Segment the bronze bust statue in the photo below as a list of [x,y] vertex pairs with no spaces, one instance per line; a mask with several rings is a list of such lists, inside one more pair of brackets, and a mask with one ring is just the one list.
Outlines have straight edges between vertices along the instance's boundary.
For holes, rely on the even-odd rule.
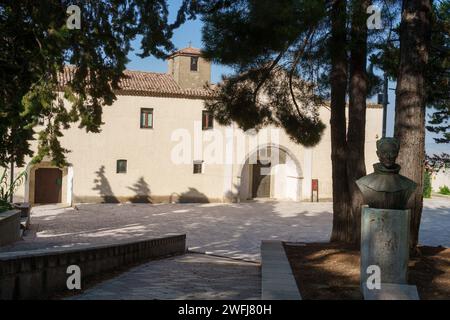
[[363,194],[364,202],[372,208],[385,209],[391,209],[402,210],[406,209],[408,200],[415,190],[417,186],[415,182],[399,174],[400,169],[400,165],[396,164],[396,160],[399,150],[399,142],[394,138],[381,138],[377,143],[377,155],[379,159],[379,163],[374,164],[374,172],[359,179],[356,183]]

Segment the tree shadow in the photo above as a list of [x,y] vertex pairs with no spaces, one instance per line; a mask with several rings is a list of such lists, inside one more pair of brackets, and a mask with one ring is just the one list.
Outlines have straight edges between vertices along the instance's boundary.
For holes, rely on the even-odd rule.
[[204,194],[198,191],[197,189],[189,187],[189,190],[180,194],[178,201],[180,203],[208,203],[210,202],[207,196]]
[[108,180],[105,175],[105,167],[103,164],[95,173],[97,177],[94,181],[95,186],[91,189],[93,190],[97,190],[103,200],[102,202],[107,203],[119,203],[119,201],[114,194],[112,190]]
[[151,192],[148,184],[145,180],[144,177],[140,177],[136,183],[134,183],[132,187],[128,187],[128,189],[132,190],[135,194],[130,200],[130,202],[135,203],[152,203],[151,196]]
[[421,299],[426,300],[444,299],[446,300],[450,298],[450,289],[448,282],[450,271],[450,249],[443,247],[419,246],[418,249],[418,254],[410,259],[409,264],[408,280],[410,284],[416,285]]
[[359,251],[345,244],[331,243],[309,243],[303,246],[296,246],[291,243],[283,245],[285,250],[301,295],[303,300],[362,300],[363,296],[360,289],[360,276],[359,272],[360,256]]

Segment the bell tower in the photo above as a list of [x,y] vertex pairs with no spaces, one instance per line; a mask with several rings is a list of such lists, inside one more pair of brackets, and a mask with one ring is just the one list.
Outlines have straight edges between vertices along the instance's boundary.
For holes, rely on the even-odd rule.
[[188,47],[175,52],[168,57],[168,73],[171,74],[180,87],[187,89],[188,88],[203,88],[205,84],[210,84],[211,78],[211,64],[201,56],[201,51],[196,48]]

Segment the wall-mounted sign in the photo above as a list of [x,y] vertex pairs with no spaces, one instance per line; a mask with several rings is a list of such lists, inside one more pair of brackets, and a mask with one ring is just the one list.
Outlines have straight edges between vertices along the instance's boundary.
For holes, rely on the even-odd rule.
[[311,201],[314,202],[314,201],[318,202],[319,200],[319,184],[318,179],[312,179],[311,183],[312,185]]

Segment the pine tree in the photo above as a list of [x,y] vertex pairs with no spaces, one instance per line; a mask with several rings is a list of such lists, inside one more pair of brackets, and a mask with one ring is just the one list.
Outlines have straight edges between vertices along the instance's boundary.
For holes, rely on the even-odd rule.
[[[242,129],[259,128],[270,124],[280,126],[296,142],[307,147],[319,143],[324,127],[318,116],[318,108],[329,103],[331,114],[331,136],[333,187],[333,228],[331,240],[358,244],[360,226],[359,217],[362,198],[354,182],[365,174],[364,148],[365,142],[365,114],[367,97],[373,90],[372,85],[377,81],[370,81],[366,68],[368,51],[367,10],[370,1],[359,0],[315,1],[248,1],[232,2],[217,1],[221,7],[204,15],[205,26],[203,32],[206,57],[216,62],[234,67],[235,74],[224,79],[218,90],[218,99],[206,105],[219,122],[225,124],[235,121]],[[346,110],[347,101],[350,109],[347,128]],[[261,91],[266,99],[257,99]]]
[[[69,150],[64,149],[59,141],[64,129],[75,123],[88,132],[99,132],[101,128],[103,107],[111,105],[116,98],[114,93],[122,77],[130,50],[130,42],[138,35],[142,36],[142,57],[153,55],[159,58],[165,58],[174,48],[171,39],[174,29],[181,25],[185,20],[193,17],[196,8],[191,1],[184,0],[180,8],[176,21],[170,24],[167,0],[143,0],[79,1],[81,29],[69,29],[67,22],[69,16],[66,11],[73,1],[65,0],[24,0],[18,1],[10,0],[0,3],[0,166],[7,167],[12,161],[22,167],[26,156],[34,156],[30,146],[30,141],[37,137],[39,141],[39,148],[34,161],[39,161],[45,156],[51,156],[55,165],[65,165],[65,155]],[[73,73],[68,82],[61,86],[61,76],[66,65],[73,66]],[[69,108],[63,104],[63,97],[70,102]],[[38,124],[43,125],[43,130],[35,132]]]
[[[401,173],[416,181],[419,186],[409,205],[412,210],[411,237],[411,246],[416,247],[418,240],[422,206],[422,191],[423,179],[422,174],[424,167],[438,163],[448,163],[449,154],[445,153],[425,157],[425,129],[439,135],[435,139],[437,143],[449,143],[448,123],[450,114],[450,1],[446,0],[435,2],[433,6],[431,1],[408,1],[404,0],[400,8],[393,10],[400,18],[401,25],[395,25],[391,28],[392,38],[389,42],[381,42],[379,47],[380,51],[371,57],[371,61],[388,74],[390,78],[397,81],[395,134],[401,141],[402,146],[399,161],[404,166]],[[426,125],[427,107],[429,111],[428,124]]]
[[450,143],[450,43],[450,0],[445,0],[435,4],[433,12],[431,39],[428,62],[426,70],[426,97],[427,105],[432,111],[426,128],[431,132],[440,135],[435,139],[437,143]]

